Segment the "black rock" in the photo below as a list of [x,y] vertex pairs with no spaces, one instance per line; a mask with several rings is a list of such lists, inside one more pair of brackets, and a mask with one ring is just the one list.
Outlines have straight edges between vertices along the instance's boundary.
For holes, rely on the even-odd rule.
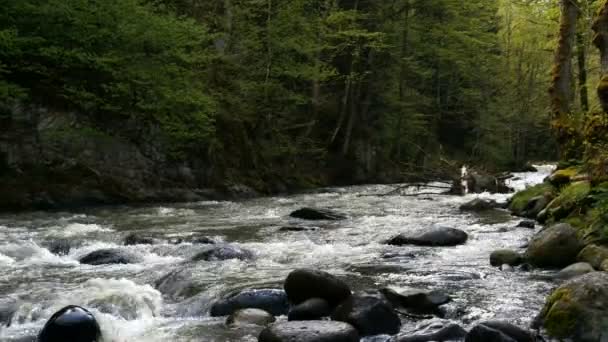
[[481,324],[476,326],[467,334],[465,338],[465,342],[516,342],[516,340],[512,338],[498,330],[489,327]]
[[468,240],[468,235],[463,231],[458,229],[443,227],[437,227],[439,228],[434,228],[429,231],[418,234],[419,235],[410,236],[402,234],[392,238],[386,242],[390,245],[395,245],[399,246],[406,245],[429,246],[454,246],[463,244]]
[[296,218],[307,220],[342,220],[346,219],[346,216],[331,210],[326,209],[308,208],[302,208],[291,213],[290,216]]
[[141,236],[135,233],[130,233],[124,240],[124,245],[130,246],[131,245],[151,245],[155,243],[154,239],[147,237]]
[[499,321],[488,321],[480,323],[480,324],[499,331],[517,341],[518,342],[532,342],[536,341],[535,335],[527,330],[514,325],[507,322]]
[[360,338],[355,328],[348,324],[343,322],[321,321],[293,321],[289,322],[284,322],[276,323],[263,330],[259,336],[258,342],[359,342]]
[[432,291],[430,292],[419,289],[411,288],[401,291],[396,291],[390,288],[383,288],[380,291],[385,298],[396,308],[405,308],[407,311],[418,314],[433,314],[441,316],[442,315],[439,309],[440,306],[451,302],[451,298],[447,295],[439,291]]
[[233,259],[246,260],[254,258],[252,252],[233,245],[215,245],[207,248],[195,255],[192,259],[192,261],[220,261]]
[[97,342],[101,341],[101,335],[100,328],[95,318],[90,312],[83,308],[76,306],[68,306],[56,312],[48,321],[40,332],[38,338],[38,342]]
[[47,247],[50,252],[56,255],[63,256],[67,255],[70,253],[71,247],[70,241],[65,239],[59,239],[61,240],[56,240],[49,243],[48,243]]
[[443,341],[451,341],[462,340],[466,336],[467,332],[464,328],[456,324],[449,324],[445,326],[437,326],[439,327],[432,326],[424,330],[414,334],[400,335],[394,338],[391,342],[420,342]]
[[332,311],[329,304],[326,300],[319,298],[311,298],[291,308],[288,314],[288,321],[295,321],[318,320],[324,317],[327,317],[331,315]]
[[537,224],[533,221],[529,220],[524,220],[526,221],[521,221],[517,226],[517,227],[524,228],[534,229],[536,225]]
[[174,244],[188,243],[195,244],[216,244],[216,241],[206,236],[198,236],[194,235],[196,236],[181,237],[173,238],[169,240],[169,243]]
[[82,264],[94,265],[117,264],[128,264],[140,262],[140,258],[133,254],[123,250],[117,249],[102,249],[90,253],[86,255],[79,260]]
[[332,320],[346,322],[355,327],[361,336],[369,336],[386,334],[391,335],[397,334],[400,330],[401,326],[401,320],[390,304],[381,297],[369,295],[353,296],[338,306],[331,316]]
[[462,211],[481,212],[501,207],[500,206],[500,204],[493,200],[475,199],[471,201],[464,204],[460,206],[460,210]]
[[296,305],[312,298],[320,298],[326,300],[333,308],[351,296],[351,290],[347,284],[334,276],[326,272],[307,269],[298,269],[290,273],[285,280],[284,287],[290,302]]
[[310,227],[292,226],[284,226],[279,229],[279,231],[284,232],[296,232],[311,231],[318,230],[318,228],[316,227]]
[[289,310],[289,305],[285,291],[277,289],[260,289],[258,290],[246,290],[227,297],[216,302],[211,306],[210,313],[211,317],[228,316],[238,310],[251,308],[263,310],[275,316],[286,315]]
[[499,267],[503,265],[516,266],[520,265],[524,260],[523,256],[516,251],[503,249],[502,250],[498,250],[491,253],[490,258],[490,264],[495,267]]

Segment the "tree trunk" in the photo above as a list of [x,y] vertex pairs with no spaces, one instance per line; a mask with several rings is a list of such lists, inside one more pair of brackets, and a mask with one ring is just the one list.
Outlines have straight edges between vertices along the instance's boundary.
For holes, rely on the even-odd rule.
[[595,33],[594,42],[595,45],[599,50],[601,58],[601,80],[597,90],[598,96],[603,110],[608,113],[608,0],[602,6],[593,25],[593,29]]
[[579,32],[576,37],[577,41],[577,56],[579,73],[578,74],[578,81],[580,101],[581,109],[586,113],[589,109],[587,82],[586,53],[586,46],[585,42],[584,35]]
[[[570,112],[573,97],[572,86],[572,60],[574,39],[576,34],[577,19],[579,12],[576,0],[561,0],[561,15],[558,46],[556,50],[553,71],[552,84],[550,90],[553,119],[558,121]],[[558,137],[561,135],[558,131]]]

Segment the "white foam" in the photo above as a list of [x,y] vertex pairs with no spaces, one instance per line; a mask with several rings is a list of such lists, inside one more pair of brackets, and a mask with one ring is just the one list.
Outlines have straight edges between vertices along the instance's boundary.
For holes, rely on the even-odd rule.
[[[4,255],[4,259],[8,258],[14,261],[10,263],[39,264],[50,264],[73,265],[77,264],[77,262],[66,257],[55,255],[45,248],[41,247],[32,241],[20,241],[22,242],[10,243],[0,246],[0,256]],[[1,256],[0,260],[3,259]]]
[[54,233],[59,236],[66,237],[70,237],[91,234],[89,233],[104,232],[111,232],[112,229],[95,224],[70,223],[66,227],[58,229],[58,231]]
[[15,259],[1,253],[0,254],[0,265],[10,265],[15,263]]

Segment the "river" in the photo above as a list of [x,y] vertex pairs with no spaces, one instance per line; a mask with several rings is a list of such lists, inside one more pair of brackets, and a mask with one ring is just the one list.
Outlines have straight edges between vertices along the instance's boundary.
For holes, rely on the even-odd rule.
[[[507,201],[508,195],[469,195],[462,197],[441,195],[405,196],[375,196],[390,191],[395,186],[372,185],[325,189],[314,193],[231,202],[207,202],[129,207],[107,207],[86,209],[78,212],[38,212],[0,215],[0,298],[18,300],[19,307],[10,327],[0,327],[0,341],[15,341],[35,335],[53,312],[70,303],[90,308],[98,319],[106,342],[139,341],[256,341],[259,329],[229,329],[224,326],[224,318],[209,318],[208,309],[213,300],[236,290],[255,287],[280,287],[289,271],[301,267],[321,269],[344,278],[355,292],[388,286],[397,287],[409,286],[447,291],[455,300],[446,307],[446,320],[454,321],[468,328],[480,320],[497,318],[527,327],[542,306],[545,297],[554,285],[540,277],[548,271],[504,272],[489,265],[489,253],[498,248],[520,248],[533,234],[534,230],[515,227],[520,220],[503,211],[493,211],[481,215],[459,212],[460,205],[476,197]],[[134,231],[160,237],[176,237],[203,234],[216,240],[229,242],[254,252],[255,258],[249,261],[233,260],[197,263],[193,274],[205,286],[201,294],[184,301],[174,301],[153,288],[155,281],[180,266],[204,247],[190,243],[123,246],[124,237]],[[464,245],[448,248],[398,247],[385,245],[381,242],[398,233],[425,229],[435,225],[460,228],[469,234],[469,241]],[[97,266],[81,265],[77,259],[100,248],[122,248],[138,255],[142,259],[138,264]],[[330,208],[349,215],[345,221],[313,223],[290,218],[289,212],[304,206]],[[543,166],[535,173],[516,173],[510,185],[517,189],[540,182],[550,173],[551,167]],[[60,239],[67,239],[72,247],[66,256],[53,255],[45,246]],[[298,232],[278,231],[282,226],[315,226],[320,229]],[[430,322],[404,320],[402,332],[410,331]],[[410,191],[434,191],[422,188]]]

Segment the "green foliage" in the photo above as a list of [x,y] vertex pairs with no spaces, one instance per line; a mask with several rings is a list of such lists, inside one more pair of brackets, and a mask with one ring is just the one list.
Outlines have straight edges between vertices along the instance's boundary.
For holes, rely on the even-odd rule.
[[551,184],[547,183],[542,183],[525,189],[516,193],[511,200],[509,207],[512,212],[517,213],[522,213],[529,201],[533,198],[540,196],[555,197],[556,190]]

